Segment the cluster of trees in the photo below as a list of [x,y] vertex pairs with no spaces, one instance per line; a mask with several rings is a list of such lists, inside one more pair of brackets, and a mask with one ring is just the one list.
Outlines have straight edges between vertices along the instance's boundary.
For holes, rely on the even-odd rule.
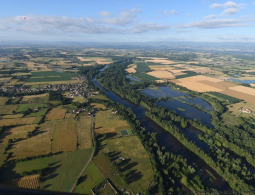
[[81,74],[85,74],[86,75],[90,78],[92,79],[98,72],[98,71],[104,67],[104,65],[97,65],[93,66],[82,66],[79,71]]

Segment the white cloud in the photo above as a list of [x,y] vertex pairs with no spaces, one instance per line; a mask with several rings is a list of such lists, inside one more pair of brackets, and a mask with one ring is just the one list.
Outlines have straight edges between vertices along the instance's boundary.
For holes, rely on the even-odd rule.
[[211,19],[216,18],[218,17],[214,14],[206,16],[205,15],[204,19]]
[[234,2],[230,1],[225,2],[227,3],[221,4],[215,3],[210,5],[210,8],[244,8],[245,5],[246,7],[246,4],[238,4]]
[[162,13],[166,16],[171,15],[179,15],[179,14],[176,10],[172,9],[174,10],[159,10],[158,12]]
[[191,13],[188,13],[185,15],[190,16],[191,16]]
[[27,15],[25,20],[23,16],[17,16],[4,18],[0,18],[0,31],[19,32],[24,32],[28,34],[56,35],[57,36],[62,35],[97,34],[103,33],[112,34],[138,33],[142,33],[152,31],[168,29],[170,27],[154,23],[137,23],[136,13],[141,11],[136,9],[132,9],[127,11],[122,12],[119,16],[112,16],[108,17],[108,13],[101,14],[106,17],[98,19],[92,17],[84,18],[82,17],[78,18],[74,18],[54,16]]
[[225,15],[230,16],[234,14],[239,12],[239,9],[233,8],[229,8],[225,10],[219,15]]
[[223,4],[222,4],[215,3],[209,6],[211,8],[222,8],[223,6]]
[[103,23],[113,25],[119,25],[123,26],[131,23],[135,21],[136,21],[137,14],[141,12],[141,10],[137,8],[131,8],[133,9],[122,11],[119,15],[115,16],[113,14],[106,16],[102,20]]
[[252,19],[213,19],[209,20],[195,21],[185,25],[180,25],[175,27],[178,28],[190,28],[195,27],[193,28],[208,29],[216,28],[233,27],[250,26],[254,24],[251,24],[255,22],[255,18],[250,18]]
[[103,17],[108,17],[114,15],[110,12],[104,11],[100,12],[97,14]]
[[150,23],[143,23],[135,24],[134,26],[134,30],[131,32],[136,33],[142,33],[150,31],[165,30],[170,28],[170,26],[162,25],[152,22]]

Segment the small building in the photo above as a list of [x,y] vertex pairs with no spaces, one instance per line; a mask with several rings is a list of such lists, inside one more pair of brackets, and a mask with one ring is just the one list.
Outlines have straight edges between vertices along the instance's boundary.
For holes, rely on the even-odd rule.
[[38,107],[34,107],[33,110],[34,111],[38,111],[40,109]]

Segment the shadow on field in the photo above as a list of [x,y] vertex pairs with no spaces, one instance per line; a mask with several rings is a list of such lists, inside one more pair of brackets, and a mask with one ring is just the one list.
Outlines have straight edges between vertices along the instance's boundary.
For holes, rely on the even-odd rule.
[[108,157],[109,157],[111,161],[115,161],[116,160],[121,156],[121,152],[112,151],[114,152],[110,152],[108,153]]
[[95,128],[94,129],[94,130],[102,128],[103,126]]
[[85,181],[87,179],[87,175],[83,175],[85,176],[82,176],[78,179],[77,184],[78,185]]
[[56,163],[50,163],[54,166],[50,166],[47,172],[45,173],[43,179],[42,177],[42,182],[46,181],[47,180],[52,179],[58,176],[60,174],[56,173],[56,171],[60,166],[61,168],[61,164],[55,165],[59,162],[54,162]]
[[131,170],[130,172],[126,174],[127,180],[129,184],[139,180],[142,178],[143,174],[139,171],[135,170]]
[[48,184],[44,186],[40,189],[46,189],[51,186],[52,186],[52,184]]
[[121,168],[121,171],[124,172],[129,170],[138,165],[138,163],[137,162],[133,162],[128,164],[123,168]]
[[106,134],[106,138],[111,138],[117,135],[116,133],[112,132],[108,133],[104,133]]

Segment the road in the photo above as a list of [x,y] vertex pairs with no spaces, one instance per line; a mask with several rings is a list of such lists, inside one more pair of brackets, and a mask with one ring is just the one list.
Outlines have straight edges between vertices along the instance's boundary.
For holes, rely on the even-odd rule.
[[77,184],[78,179],[81,177],[87,167],[91,161],[94,155],[95,151],[95,147],[94,132],[94,124],[95,114],[92,119],[91,128],[92,139],[93,145],[93,150],[89,160],[88,161],[84,167],[81,171],[78,177],[75,182],[70,191],[72,193]]

